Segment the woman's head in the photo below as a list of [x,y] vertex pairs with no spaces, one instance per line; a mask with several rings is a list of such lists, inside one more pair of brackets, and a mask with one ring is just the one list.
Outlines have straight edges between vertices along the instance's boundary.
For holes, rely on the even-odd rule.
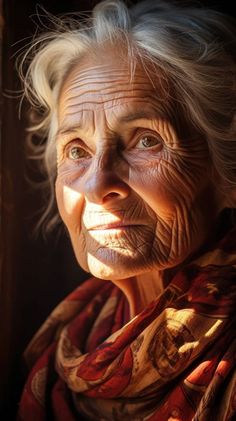
[[[102,277],[112,277],[112,262],[119,261],[118,269],[126,276],[152,268],[155,262],[157,268],[170,267],[180,263],[203,244],[213,227],[218,213],[226,203],[222,192],[226,185],[230,191],[235,185],[235,129],[234,125],[235,99],[235,58],[232,52],[235,45],[235,36],[218,13],[199,9],[175,7],[161,2],[143,2],[129,11],[122,2],[105,1],[96,6],[92,18],[82,25],[74,21],[61,31],[43,37],[26,77],[26,90],[43,114],[38,127],[48,139],[45,156],[47,168],[54,181],[56,170],[56,154],[58,159],[57,198],[61,215],[68,229],[77,258],[83,267]],[[113,231],[105,229],[109,224],[128,225],[128,227]],[[129,274],[126,269],[133,255]]]
[[75,65],[63,83],[58,100],[58,130],[56,138],[58,159],[56,189],[57,199],[60,214],[68,230],[77,259],[82,267],[93,274],[104,279],[124,278],[160,269],[172,267],[181,263],[201,246],[212,231],[220,206],[219,199],[211,179],[212,171],[207,145],[202,135],[195,136],[189,131],[180,137],[168,113],[168,100],[163,101],[163,87],[157,74],[155,79],[149,80],[142,62],[137,62],[133,75],[127,61],[120,57],[119,49],[112,49],[81,58],[80,64]]

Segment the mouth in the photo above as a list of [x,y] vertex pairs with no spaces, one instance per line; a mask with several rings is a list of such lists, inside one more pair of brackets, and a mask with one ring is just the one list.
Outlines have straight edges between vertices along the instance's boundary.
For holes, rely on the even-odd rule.
[[134,226],[134,224],[122,224],[118,222],[115,223],[105,224],[95,226],[88,229],[88,231],[96,231],[113,230],[125,230],[129,228]]

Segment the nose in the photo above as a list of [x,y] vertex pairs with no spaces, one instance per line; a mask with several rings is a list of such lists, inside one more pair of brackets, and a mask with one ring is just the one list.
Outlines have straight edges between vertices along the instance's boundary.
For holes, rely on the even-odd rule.
[[101,159],[96,161],[94,165],[92,165],[84,181],[83,191],[85,196],[88,201],[98,204],[104,204],[111,201],[119,200],[124,199],[128,196],[130,192],[130,188],[126,182],[122,178],[118,167],[114,169],[114,158],[110,157],[110,159]]

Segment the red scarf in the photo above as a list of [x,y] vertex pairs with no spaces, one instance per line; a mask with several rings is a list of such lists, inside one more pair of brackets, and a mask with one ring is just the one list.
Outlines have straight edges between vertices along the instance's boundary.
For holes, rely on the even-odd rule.
[[92,278],[87,281],[59,304],[30,343],[26,353],[27,362],[34,365],[23,392],[18,416],[18,420],[31,421],[113,420],[162,421],[231,421],[236,415],[236,372],[235,368],[236,344],[236,250],[235,239],[236,231],[234,227],[216,246],[199,258],[189,264],[175,275],[163,293],[142,312],[130,321],[127,301],[121,291],[110,282]]

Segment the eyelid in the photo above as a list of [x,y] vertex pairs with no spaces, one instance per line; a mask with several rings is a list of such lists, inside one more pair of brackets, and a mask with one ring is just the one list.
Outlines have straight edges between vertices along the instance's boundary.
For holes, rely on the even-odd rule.
[[61,143],[60,141],[59,147],[61,150],[62,155],[65,159],[69,158],[69,154],[71,149],[75,146],[76,146],[82,149],[89,154],[91,154],[91,152],[90,150],[82,139],[78,137],[76,138],[68,135],[68,136],[61,138]]
[[[164,144],[164,140],[160,133],[153,131],[149,129],[143,129],[141,133],[139,130],[138,134],[135,134],[134,139],[135,137],[134,141],[130,142],[132,143],[131,146],[132,147],[136,146],[141,139],[143,137],[147,136],[154,137],[160,140],[160,143]],[[157,146],[159,145],[154,145],[153,148]],[[151,148],[152,147],[148,148],[151,149]]]
[[[69,142],[64,148],[64,152],[63,150],[64,156],[67,160],[68,159],[75,161],[83,160],[88,158],[91,157],[91,153],[87,148],[82,145],[82,146],[75,141],[74,141]],[[81,150],[84,154],[84,155],[77,159],[74,159],[70,157],[70,153],[71,153],[73,148],[77,148],[76,147]]]
[[68,148],[70,146],[75,145],[80,147],[84,149],[89,152],[91,152],[89,148],[82,139],[78,137],[78,138],[73,137],[71,138],[64,138],[64,142],[62,142],[62,146],[64,150]]

